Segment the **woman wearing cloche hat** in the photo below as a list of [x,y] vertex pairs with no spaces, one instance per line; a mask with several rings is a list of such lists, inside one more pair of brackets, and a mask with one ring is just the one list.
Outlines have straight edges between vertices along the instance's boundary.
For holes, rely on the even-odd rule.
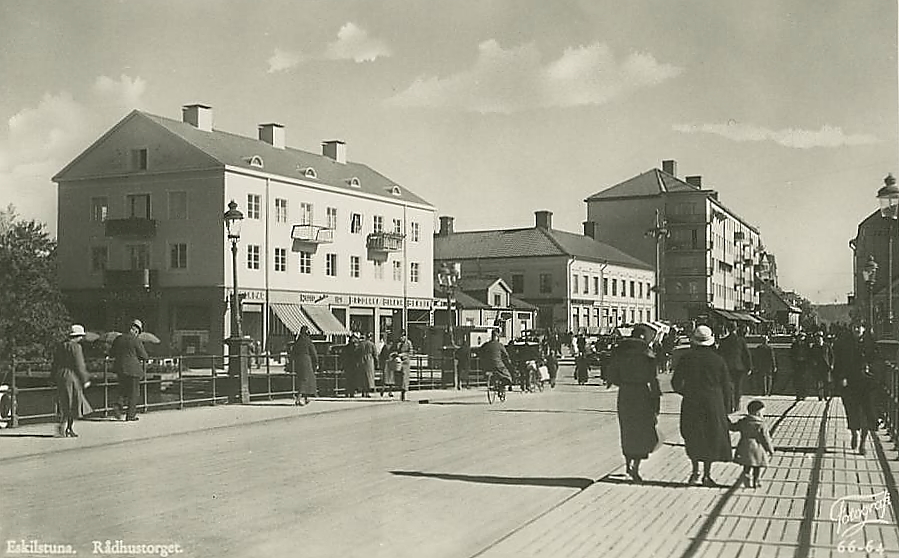
[[692,463],[692,471],[688,483],[696,485],[699,481],[699,462],[703,463],[702,485],[707,486],[718,486],[711,476],[712,463],[718,461],[729,462],[732,458],[729,430],[730,424],[727,411],[730,407],[731,383],[725,361],[715,350],[715,338],[710,328],[701,324],[694,330],[691,340],[693,345],[679,360],[672,378],[672,386],[676,392],[682,395],[680,430],[685,443],[686,452]]
[[59,422],[57,426],[57,437],[78,437],[73,428],[74,419],[93,412],[82,390],[90,385],[90,378],[87,372],[82,349],[80,342],[86,336],[83,326],[76,324],[71,326],[68,338],[57,346],[53,357],[52,378],[57,387]]

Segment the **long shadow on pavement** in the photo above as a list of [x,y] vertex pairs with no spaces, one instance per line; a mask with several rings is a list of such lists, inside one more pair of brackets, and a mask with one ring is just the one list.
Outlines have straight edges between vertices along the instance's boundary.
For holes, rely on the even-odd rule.
[[391,474],[399,476],[431,478],[445,480],[489,484],[572,488],[583,490],[593,484],[593,479],[574,477],[510,477],[487,475],[473,475],[442,473],[430,473],[418,471],[390,471]]

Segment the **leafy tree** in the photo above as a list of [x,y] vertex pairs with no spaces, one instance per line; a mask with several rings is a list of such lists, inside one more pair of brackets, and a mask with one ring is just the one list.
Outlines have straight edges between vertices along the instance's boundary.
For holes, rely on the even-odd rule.
[[54,341],[63,336],[69,324],[69,317],[58,288],[57,277],[56,243],[45,230],[41,222],[19,220],[11,204],[5,211],[0,211],[0,361],[7,361],[11,358],[34,358],[47,356]]

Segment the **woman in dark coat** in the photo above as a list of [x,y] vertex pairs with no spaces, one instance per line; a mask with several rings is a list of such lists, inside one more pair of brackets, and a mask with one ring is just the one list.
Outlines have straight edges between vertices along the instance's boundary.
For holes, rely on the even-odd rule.
[[413,351],[413,346],[411,342],[408,338],[406,333],[403,329],[400,333],[400,338],[394,342],[392,346],[391,355],[393,362],[395,380],[400,389],[402,402],[406,400],[406,391],[408,391],[411,372],[411,359]]
[[355,359],[357,363],[359,383],[363,397],[371,397],[371,392],[376,389],[375,382],[375,370],[378,359],[378,355],[376,347],[372,339],[372,334],[368,333],[365,338],[361,339],[356,346],[355,353]]
[[611,384],[619,386],[617,405],[622,453],[625,457],[627,472],[635,482],[643,482],[639,472],[640,462],[659,446],[659,437],[656,429],[661,393],[656,373],[657,368],[655,356],[648,343],[654,333],[644,326],[635,326],[631,337],[623,340],[615,349],[610,359],[608,370],[608,377]]
[[731,407],[731,390],[730,379],[725,361],[714,349],[715,338],[708,326],[698,326],[692,336],[692,348],[681,356],[676,366],[672,380],[672,386],[676,392],[682,395],[680,430],[684,440],[687,454],[692,463],[692,471],[688,483],[695,484],[699,482],[699,462],[703,463],[702,485],[707,486],[718,486],[711,476],[713,461],[729,462],[732,458],[728,411]]
[[57,426],[57,437],[78,437],[73,428],[74,419],[93,412],[82,390],[90,385],[90,378],[87,372],[82,349],[80,343],[86,334],[83,326],[75,324],[71,326],[69,338],[57,346],[53,356],[52,379],[56,385],[57,389],[59,416],[59,422]]
[[851,332],[844,333],[836,341],[833,353],[833,370],[836,387],[840,390],[849,428],[851,432],[851,449],[858,449],[859,454],[864,455],[866,451],[865,444],[869,431],[875,430],[878,416],[876,395],[877,385],[872,371],[875,349],[874,341],[861,324],[855,324]]
[[309,335],[308,327],[302,326],[298,335],[290,350],[290,359],[293,370],[297,377],[296,405],[302,406],[309,404],[309,397],[317,396],[317,385],[315,373],[318,367],[318,354]]

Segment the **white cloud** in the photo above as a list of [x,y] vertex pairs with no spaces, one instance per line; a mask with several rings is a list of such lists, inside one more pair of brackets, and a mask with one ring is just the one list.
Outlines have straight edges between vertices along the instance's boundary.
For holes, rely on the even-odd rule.
[[379,57],[391,57],[391,50],[383,41],[370,37],[367,31],[348,21],[338,32],[337,40],[327,46],[325,57],[330,59],[343,60],[353,60],[358,63],[374,61]]
[[51,178],[130,109],[140,105],[146,82],[140,78],[132,78],[123,75],[118,81],[102,76],[96,80],[89,96],[81,100],[75,98],[69,93],[45,94],[35,106],[23,108],[8,119],[5,133],[0,129],[0,200],[12,201],[23,219],[36,219],[49,224],[51,230],[55,230],[56,212],[56,190]]
[[806,130],[791,128],[779,130],[773,130],[749,124],[731,122],[724,124],[718,123],[696,124],[679,124],[672,126],[675,131],[686,133],[704,133],[722,136],[733,141],[771,141],[786,147],[802,149],[808,149],[816,147],[832,147],[866,145],[879,143],[879,139],[874,136],[866,134],[847,134],[843,132],[842,128],[828,125],[823,125],[820,130]]
[[273,73],[287,70],[296,66],[304,60],[304,57],[301,53],[297,52],[286,51],[276,48],[274,53],[268,60],[269,68],[267,73]]
[[544,64],[536,45],[530,44],[504,49],[493,39],[479,44],[477,59],[471,69],[446,77],[419,77],[404,91],[389,99],[387,103],[394,106],[453,107],[485,113],[510,113],[527,109],[603,104],[634,90],[659,84],[680,74],[682,69],[672,65],[660,63],[650,54],[634,53],[619,61],[615,57],[608,46],[602,43],[566,49],[557,60]]

